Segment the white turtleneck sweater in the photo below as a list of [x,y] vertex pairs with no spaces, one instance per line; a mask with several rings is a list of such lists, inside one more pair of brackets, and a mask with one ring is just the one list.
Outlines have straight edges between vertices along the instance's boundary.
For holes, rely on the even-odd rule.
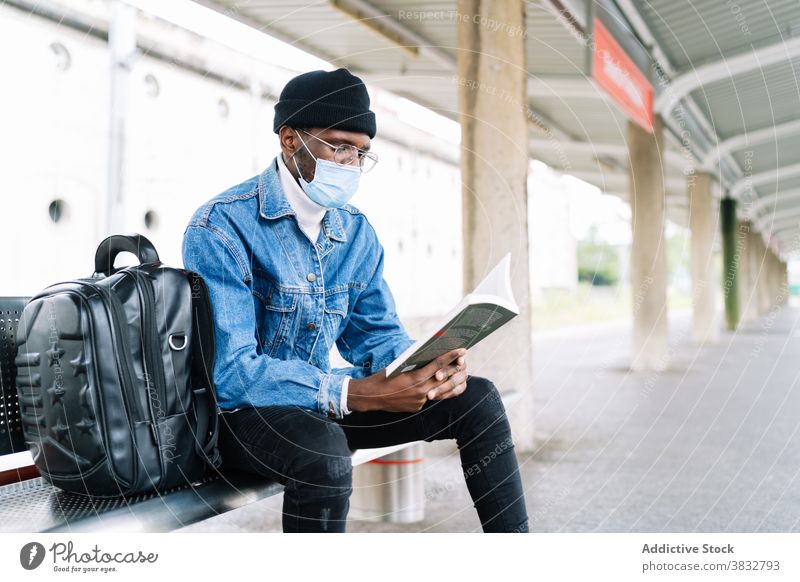
[[[281,153],[277,157],[281,185],[287,200],[295,212],[298,223],[301,229],[313,245],[316,243],[327,207],[322,206],[311,200],[288,169]],[[346,377],[343,384],[342,389],[340,406],[343,414],[349,414],[350,410],[346,407],[350,376]]]

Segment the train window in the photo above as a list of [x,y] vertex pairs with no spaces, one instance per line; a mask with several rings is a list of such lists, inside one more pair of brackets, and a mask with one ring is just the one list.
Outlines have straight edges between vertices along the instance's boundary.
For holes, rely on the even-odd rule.
[[154,230],[158,228],[159,221],[158,216],[156,212],[152,210],[147,210],[144,215],[144,223],[147,229]]
[[49,216],[53,223],[59,223],[61,220],[66,218],[67,210],[67,206],[65,201],[61,199],[54,199],[49,205],[48,210]]
[[225,118],[229,117],[230,109],[228,102],[224,98],[220,98],[217,103],[217,111],[220,117]]
[[151,74],[147,74],[144,78],[145,88],[147,95],[154,98],[158,96],[160,92],[160,86],[158,81],[155,76]]
[[54,42],[48,45],[54,59],[55,65],[58,70],[63,71],[67,70],[71,64],[71,55],[67,48],[62,43]]

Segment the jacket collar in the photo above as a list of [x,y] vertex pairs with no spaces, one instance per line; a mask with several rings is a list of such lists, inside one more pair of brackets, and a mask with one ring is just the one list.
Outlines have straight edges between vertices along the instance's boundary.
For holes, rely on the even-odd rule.
[[[259,175],[258,189],[260,216],[266,219],[276,219],[283,216],[292,215],[296,217],[296,213],[288,202],[280,182],[277,157],[276,156],[263,172]],[[322,225],[327,237],[343,242],[347,240],[339,209],[329,208],[325,213],[322,220]]]

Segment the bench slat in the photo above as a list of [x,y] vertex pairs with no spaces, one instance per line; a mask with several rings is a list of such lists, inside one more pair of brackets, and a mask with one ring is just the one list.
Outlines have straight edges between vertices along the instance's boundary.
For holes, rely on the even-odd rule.
[[62,491],[53,487],[42,478],[38,478],[0,487],[0,532],[86,532],[90,531],[167,532],[214,516],[281,492],[282,486],[255,475],[238,473],[224,478],[212,477],[198,485],[171,491],[163,495],[154,494],[127,499],[94,499]]

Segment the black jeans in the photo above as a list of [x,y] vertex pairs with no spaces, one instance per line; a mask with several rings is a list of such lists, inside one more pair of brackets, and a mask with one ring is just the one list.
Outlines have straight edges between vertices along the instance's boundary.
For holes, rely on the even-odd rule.
[[519,470],[506,413],[496,387],[484,377],[468,376],[466,391],[458,397],[437,401],[428,401],[418,413],[354,412],[342,419],[334,419],[296,406],[277,406],[243,409],[222,414],[220,441],[224,469],[229,468],[253,472],[273,478],[285,486],[283,509],[283,528],[285,532],[345,532],[352,482],[351,454],[355,449],[382,447],[421,440],[455,439],[459,448],[462,468],[468,489],[485,532],[528,532],[528,521]]

